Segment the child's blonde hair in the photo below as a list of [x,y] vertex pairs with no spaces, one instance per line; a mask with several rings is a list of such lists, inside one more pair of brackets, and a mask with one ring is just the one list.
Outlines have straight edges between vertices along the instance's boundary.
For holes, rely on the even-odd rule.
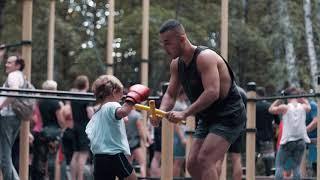
[[123,91],[123,85],[120,81],[119,79],[112,75],[102,75],[95,80],[92,86],[92,90],[96,98],[96,101],[99,102],[103,101],[106,97],[112,95],[112,94],[114,90],[117,92]]

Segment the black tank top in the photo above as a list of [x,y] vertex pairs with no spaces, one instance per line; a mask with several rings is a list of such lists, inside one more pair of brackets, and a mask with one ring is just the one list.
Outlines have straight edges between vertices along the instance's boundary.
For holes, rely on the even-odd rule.
[[[238,124],[244,121],[239,120],[239,116],[242,116],[245,109],[242,101],[241,96],[236,86],[234,75],[228,63],[222,58],[226,64],[231,78],[231,85],[228,93],[226,97],[222,99],[220,98],[214,102],[207,108],[200,112],[196,114],[197,119],[203,119],[207,121],[216,122],[220,121],[225,124]],[[200,52],[209,48],[202,46],[198,46],[195,51],[192,59],[189,65],[185,64],[182,59],[179,58],[178,63],[178,73],[179,79],[183,88],[191,103],[195,102],[204,90],[200,74],[198,71],[196,61],[198,56]]]

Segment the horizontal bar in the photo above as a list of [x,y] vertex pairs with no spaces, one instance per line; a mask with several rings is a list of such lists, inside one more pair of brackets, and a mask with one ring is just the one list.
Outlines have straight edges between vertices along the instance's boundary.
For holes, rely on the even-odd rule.
[[18,92],[27,93],[33,93],[48,94],[52,94],[61,95],[66,96],[64,95],[75,96],[89,96],[93,97],[95,95],[92,93],[83,93],[79,92],[63,91],[55,91],[49,90],[33,89],[18,89],[6,88],[0,87],[0,91]]
[[285,99],[300,98],[316,97],[319,97],[319,93],[314,93],[312,94],[308,94],[294,95],[280,96],[266,97],[252,98],[248,98],[247,101],[257,101],[270,100]]
[[[64,96],[70,96],[94,98],[94,94],[92,93],[73,92],[71,91],[54,91],[50,90],[34,89],[16,89],[0,87],[0,91],[13,92],[27,93],[44,94],[50,94],[59,95],[59,97]],[[150,96],[149,95],[148,100],[158,100],[161,98],[158,96]],[[12,96],[15,97],[20,97],[18,96]],[[0,96],[4,96],[6,95],[2,95]],[[124,95],[123,98],[125,97]]]
[[16,47],[24,45],[31,45],[32,42],[28,40],[24,40],[13,44],[5,44],[5,45],[0,47],[0,49],[7,49],[12,47]]
[[43,99],[48,99],[61,100],[78,101],[89,101],[93,102],[97,99],[93,98],[76,97],[60,96],[54,96],[42,95],[38,95],[22,94],[6,93],[0,93],[0,96],[12,97],[25,98]]
[[[43,99],[50,99],[61,100],[78,101],[87,101],[94,102],[97,100],[93,97],[91,98],[89,97],[80,97],[62,96],[56,96],[42,95],[36,94],[38,95],[32,94],[25,94],[7,93],[0,93],[0,96],[12,97],[25,98]],[[149,96],[148,99],[151,100],[155,99],[159,99],[159,97],[155,96]],[[123,100],[125,97],[124,95]]]

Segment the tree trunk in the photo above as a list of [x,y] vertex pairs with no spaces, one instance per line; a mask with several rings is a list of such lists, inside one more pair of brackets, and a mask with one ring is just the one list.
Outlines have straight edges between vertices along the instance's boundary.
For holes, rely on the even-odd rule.
[[245,25],[248,21],[248,9],[249,11],[248,5],[248,1],[250,0],[242,0],[243,13],[243,17],[242,21]]
[[3,27],[3,19],[4,15],[3,17],[3,12],[5,8],[6,2],[6,0],[0,0],[0,39],[3,39],[1,38],[1,34]]
[[288,76],[288,81],[290,86],[300,87],[298,77],[298,72],[296,66],[296,55],[294,50],[293,39],[292,27],[287,9],[287,1],[285,0],[278,0],[279,6],[279,11],[280,15],[279,22],[280,20],[281,31],[284,35],[285,56],[287,70]]
[[310,0],[304,0],[303,3],[304,12],[305,28],[306,37],[308,52],[310,67],[310,72],[311,78],[312,88],[316,88],[317,85],[316,80],[316,74],[318,70],[317,65],[317,58],[315,50],[313,34],[312,22],[311,17],[311,5]]
[[320,0],[317,0],[316,4],[317,3],[316,7],[317,5],[317,14],[316,15],[317,19],[317,23],[320,24]]

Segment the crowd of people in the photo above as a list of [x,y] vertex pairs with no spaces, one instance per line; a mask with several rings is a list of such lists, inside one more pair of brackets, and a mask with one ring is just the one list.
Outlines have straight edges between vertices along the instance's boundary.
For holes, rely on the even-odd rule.
[[[135,84],[126,89],[117,77],[110,75],[102,75],[93,82],[91,87],[97,102],[75,101],[65,101],[50,99],[40,99],[35,103],[30,132],[30,174],[32,180],[59,177],[63,180],[102,179],[137,179],[137,173],[142,177],[159,177],[161,170],[161,118],[155,118],[145,121],[142,113],[134,109],[134,104],[146,101],[150,93],[150,89],[140,84]],[[246,92],[236,84],[236,79],[230,66],[220,55],[206,47],[193,45],[189,40],[182,25],[179,21],[171,19],[163,23],[160,29],[160,41],[165,51],[171,59],[170,66],[170,78],[167,88],[161,95],[161,99],[157,103],[157,107],[162,110],[168,112],[166,119],[174,124],[174,147],[173,176],[184,176],[186,167],[192,178],[202,180],[219,178],[225,153],[231,154],[233,174],[233,179],[242,179],[242,159],[246,120]],[[314,100],[303,98],[291,98],[285,101],[277,100],[273,102],[257,101],[256,108],[256,141],[257,157],[261,157],[264,167],[263,176],[275,175],[275,179],[281,179],[285,176],[293,176],[296,180],[301,177],[301,164],[304,153],[308,148],[308,160],[311,168],[315,173],[316,161],[316,146],[310,142],[310,138],[316,138],[317,108]],[[6,97],[1,97],[0,102],[0,180],[18,180],[18,148],[19,140],[18,136],[21,120],[16,117],[12,109],[12,98]],[[18,54],[8,56],[5,65],[7,76],[4,87],[19,89],[26,81],[23,73],[24,61]],[[178,123],[189,116],[194,116],[196,120],[196,126],[192,146],[186,160],[186,126]],[[72,92],[90,92],[90,83],[88,77],[84,75],[78,75],[74,81]],[[58,91],[58,82],[51,80],[46,80],[42,85],[43,90]],[[295,87],[290,87],[284,90],[285,95],[298,95],[305,92]],[[265,97],[265,90],[261,87],[257,87],[257,97]],[[0,49],[0,57],[4,51]],[[274,175],[272,167],[276,169]]]

